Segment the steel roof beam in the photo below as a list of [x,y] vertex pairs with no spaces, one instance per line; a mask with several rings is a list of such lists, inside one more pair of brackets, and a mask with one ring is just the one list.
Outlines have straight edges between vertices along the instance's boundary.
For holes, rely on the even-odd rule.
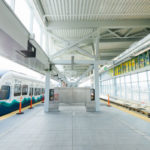
[[77,51],[85,56],[88,56],[90,58],[94,58],[96,56],[94,56],[85,50],[82,49],[78,47],[75,47],[75,48]]
[[108,29],[108,32],[115,36],[119,38],[121,38],[121,36],[114,31],[113,31],[110,29]]
[[[94,60],[74,60],[74,65],[90,65],[94,64]],[[53,59],[52,64],[57,65],[71,65],[71,60],[54,60]],[[113,64],[113,61],[103,60],[97,60],[98,64],[100,65]]]
[[114,56],[115,57],[119,55],[120,54],[122,53],[120,52],[116,52],[106,53],[100,52],[99,55],[100,57],[107,56]]
[[[129,43],[133,42],[138,41],[143,37],[129,37],[125,38],[109,38],[105,39],[107,38],[103,39],[100,39],[100,43],[110,43],[113,42],[111,43],[116,42],[120,43],[127,42],[131,42]],[[89,43],[93,44],[91,43],[93,43],[93,39],[91,38],[88,39],[84,42]]]
[[92,21],[64,21],[50,22],[48,25],[47,29],[51,30],[52,29],[75,29],[84,28],[82,29],[89,28],[99,28],[97,27],[104,28],[130,28],[145,27],[149,27],[150,25],[150,19],[124,19],[120,20],[114,19],[116,20],[108,20]]
[[[81,54],[85,53],[83,54],[91,58],[93,58],[95,57],[86,51],[78,47],[73,43],[74,44],[71,44],[65,48],[60,50],[51,56],[51,59],[53,59],[63,54],[68,51],[73,47],[76,47],[74,48],[81,52],[83,53]],[[119,38],[104,39],[100,39],[100,43],[104,43],[109,42],[109,43],[114,42],[133,42],[137,41],[141,39],[140,37],[136,38],[137,37],[133,38],[125,37],[126,38],[121,38],[117,39]],[[81,39],[81,40],[80,39],[78,43],[77,41],[76,44],[81,43],[79,42],[82,41],[84,39],[85,40],[89,39],[85,37],[85,38]],[[93,41],[91,38],[91,43]],[[62,40],[61,38],[60,40]]]
[[55,58],[63,54],[69,50],[70,49],[74,47],[80,43],[84,42],[86,40],[91,37],[91,36],[100,32],[100,28],[99,27],[96,31],[92,32],[86,36],[76,42],[72,43],[64,48],[60,50],[51,56],[51,59]]
[[127,29],[126,34],[125,32],[124,37],[128,37],[129,33],[130,34],[133,29],[132,28],[128,28],[130,29]]
[[[75,46],[74,47],[75,51],[76,50],[81,54],[90,58],[94,58],[94,56],[87,51],[80,48],[81,47]],[[70,45],[70,42],[66,40],[61,38],[50,32],[50,35],[57,40],[61,42],[66,46],[66,45]],[[59,56],[63,54],[62,52]],[[68,50],[69,50],[69,49],[68,48]],[[53,57],[52,58],[53,60]]]
[[121,48],[114,48],[110,49],[112,48],[106,49],[102,49],[100,48],[101,53],[112,53],[115,52],[115,53],[119,52],[117,53],[122,52],[128,48],[129,47],[123,47]]
[[79,81],[83,79],[85,77],[86,77],[87,74],[93,70],[93,65],[91,65],[80,77],[75,83],[73,83],[74,86],[78,85]]
[[57,70],[56,66],[53,66],[54,71],[59,75],[57,76],[61,76],[60,77],[64,82],[68,84],[69,83],[66,78],[62,73],[61,74],[59,70],[58,72],[58,68]]
[[142,31],[136,32],[129,35],[128,37],[137,37],[142,35],[147,36],[145,35],[149,34],[149,32],[145,32],[144,28]]

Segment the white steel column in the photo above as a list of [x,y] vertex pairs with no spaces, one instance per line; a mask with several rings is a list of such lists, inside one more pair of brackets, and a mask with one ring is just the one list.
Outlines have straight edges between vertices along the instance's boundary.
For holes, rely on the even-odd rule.
[[49,53],[50,48],[49,41],[49,35],[46,31],[45,35],[46,33],[46,43],[43,44],[46,44],[46,51],[48,56],[50,56]]
[[44,110],[45,112],[49,112],[49,96],[50,82],[50,73],[51,72],[47,71],[45,79],[45,95],[44,106]]
[[94,67],[94,81],[95,95],[95,99],[96,107],[96,111],[99,111],[100,110],[99,106],[100,107],[99,92],[99,73],[98,68],[98,64],[95,60]]
[[96,111],[100,111],[100,107],[99,92],[99,71],[98,64],[99,66],[97,59],[98,59],[99,45],[99,37],[97,37],[95,43],[95,55],[94,70],[94,81],[95,95],[96,110]]

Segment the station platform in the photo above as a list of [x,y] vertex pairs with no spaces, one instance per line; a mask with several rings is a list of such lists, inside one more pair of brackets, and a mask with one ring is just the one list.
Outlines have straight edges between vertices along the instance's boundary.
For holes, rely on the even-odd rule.
[[26,110],[23,115],[15,115],[9,118],[0,121],[0,149],[5,150],[43,150],[107,150],[149,150],[150,144],[150,131],[149,129],[150,123],[138,118],[127,113],[112,107],[107,107],[105,104],[101,103],[101,112],[86,112],[84,106],[64,106],[64,105],[60,107],[60,112],[56,112],[44,113],[43,108],[43,103],[36,106],[31,110]]

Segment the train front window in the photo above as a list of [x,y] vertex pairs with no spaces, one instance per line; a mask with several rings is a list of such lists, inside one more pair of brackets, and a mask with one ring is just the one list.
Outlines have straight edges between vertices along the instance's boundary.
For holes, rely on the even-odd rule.
[[4,100],[9,99],[10,95],[10,86],[3,85],[2,87],[1,85],[0,92],[0,100]]

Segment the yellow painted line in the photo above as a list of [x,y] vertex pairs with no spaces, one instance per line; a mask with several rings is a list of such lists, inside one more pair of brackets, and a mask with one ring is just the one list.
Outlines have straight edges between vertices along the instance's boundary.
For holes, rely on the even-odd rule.
[[[127,109],[117,105],[111,103],[111,107],[112,106],[116,108],[129,114],[141,119],[145,121],[150,122],[150,118],[149,118],[146,116],[134,111],[130,110]],[[108,103],[102,100],[100,101],[106,104]]]
[[[11,112],[11,113],[4,115],[0,117],[0,120],[3,120],[8,118],[14,115],[17,115],[15,114],[19,112],[19,110],[18,110]],[[22,111],[26,110],[31,107],[29,106],[22,108]],[[31,106],[35,106],[43,102],[39,102],[34,104]]]

